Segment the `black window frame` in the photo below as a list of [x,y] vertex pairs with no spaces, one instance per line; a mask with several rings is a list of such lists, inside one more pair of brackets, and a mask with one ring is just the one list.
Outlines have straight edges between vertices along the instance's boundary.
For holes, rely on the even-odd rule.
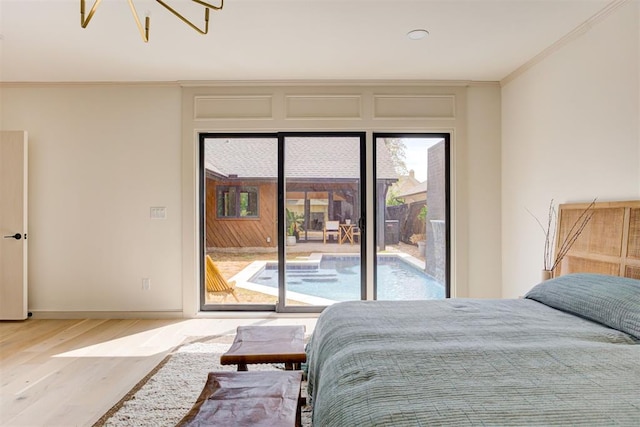
[[[376,180],[377,170],[377,151],[376,146],[378,138],[442,138],[444,141],[445,158],[444,173],[444,187],[445,199],[444,203],[446,220],[445,225],[445,251],[446,255],[445,270],[445,299],[451,298],[451,266],[452,256],[451,227],[452,223],[451,204],[451,134],[446,132],[432,132],[427,131],[423,132],[373,132],[372,135],[374,175],[374,181]],[[377,291],[378,287],[377,278],[377,270],[378,264],[376,255],[373,261],[374,265],[373,270],[374,283],[373,296],[374,300],[377,300]],[[378,224],[378,217],[377,208],[374,207],[372,214],[374,224]],[[377,186],[374,184],[374,204],[378,197]],[[377,247],[377,232],[373,232],[374,247]]]
[[[216,219],[260,219],[260,214],[259,204],[260,196],[260,190],[259,186],[253,185],[243,185],[226,184],[222,185],[216,185]],[[242,215],[241,202],[241,196],[243,193],[248,194],[255,194],[255,215]],[[232,188],[234,191],[234,215],[221,215],[221,209],[225,207],[221,202],[224,191],[229,192]],[[248,204],[250,204],[250,196],[248,196]],[[247,189],[252,189],[252,191],[247,191]]]

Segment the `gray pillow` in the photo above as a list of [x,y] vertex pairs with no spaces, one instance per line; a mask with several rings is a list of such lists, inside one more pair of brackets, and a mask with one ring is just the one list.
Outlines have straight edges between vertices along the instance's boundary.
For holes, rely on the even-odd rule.
[[525,298],[535,300],[548,306],[592,320],[626,333],[640,339],[640,280],[621,277],[595,274],[578,273],[566,275],[540,283],[525,295]]

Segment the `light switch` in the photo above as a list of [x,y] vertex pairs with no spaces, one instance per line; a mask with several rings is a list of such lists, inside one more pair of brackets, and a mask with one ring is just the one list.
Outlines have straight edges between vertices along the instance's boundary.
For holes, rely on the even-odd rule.
[[150,210],[150,218],[153,219],[166,219],[166,207],[151,207]]

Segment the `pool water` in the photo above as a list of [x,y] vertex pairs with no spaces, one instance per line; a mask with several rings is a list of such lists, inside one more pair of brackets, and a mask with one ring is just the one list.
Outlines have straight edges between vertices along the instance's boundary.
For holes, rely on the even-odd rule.
[[[349,301],[361,299],[360,263],[359,257],[351,256],[331,256],[323,255],[319,266],[287,264],[286,285],[287,290],[337,301]],[[377,300],[410,300],[441,299],[445,298],[445,288],[428,275],[397,257],[385,256],[378,257],[377,272]],[[278,273],[277,264],[268,264],[265,268],[251,278],[250,282],[276,288],[278,287]]]

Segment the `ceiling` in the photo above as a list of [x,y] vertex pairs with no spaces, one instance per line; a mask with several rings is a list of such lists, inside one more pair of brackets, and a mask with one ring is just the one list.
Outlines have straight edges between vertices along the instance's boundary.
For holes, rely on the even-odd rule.
[[[385,0],[226,0],[223,10],[211,12],[209,35],[199,35],[153,0],[134,0],[140,16],[151,13],[150,43],[143,43],[126,0],[103,0],[86,29],[80,28],[80,0],[0,0],[0,82],[68,82],[248,80],[454,80],[499,81],[617,0],[445,0]],[[190,0],[164,0],[198,24],[203,23],[204,9]],[[409,40],[405,33],[416,28],[426,29],[431,34],[424,40]],[[87,12],[95,1],[87,0]],[[221,0],[204,0],[216,5]]]

